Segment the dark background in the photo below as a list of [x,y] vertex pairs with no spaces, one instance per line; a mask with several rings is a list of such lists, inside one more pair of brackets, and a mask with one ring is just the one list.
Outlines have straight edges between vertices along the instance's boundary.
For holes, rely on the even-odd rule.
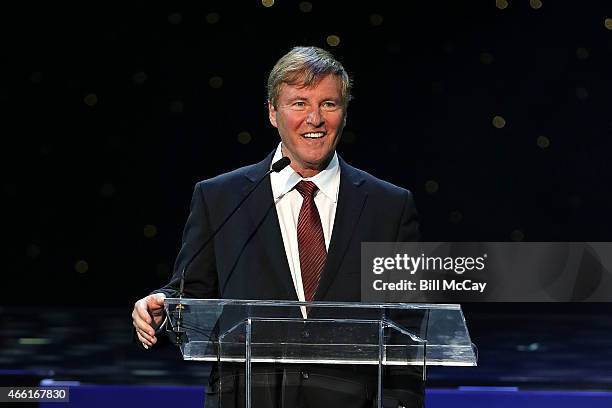
[[[271,8],[254,0],[164,4],[125,2],[119,6],[101,2],[72,5],[26,3],[0,6],[0,130],[3,263],[0,309],[0,366],[38,377],[101,383],[202,383],[208,366],[182,362],[176,349],[157,350],[154,358],[131,345],[130,314],[133,302],[166,282],[171,273],[195,182],[259,160],[277,146],[279,136],[267,120],[265,82],[274,62],[295,45],[315,45],[328,49],[342,61],[355,80],[354,95],[339,152],[349,163],[415,192],[424,241],[610,241],[612,197],[609,165],[612,131],[612,19],[612,4],[608,1],[497,0],[477,1],[278,1]],[[429,386],[484,385],[594,389],[612,389],[612,304],[464,304],[472,339],[480,348],[479,368],[430,369]],[[336,34],[339,44],[327,39]]]
[[[611,2],[512,1],[499,1],[374,2],[278,1],[270,8],[258,2],[204,2],[156,6],[150,3],[111,5],[104,3],[70,6],[29,4],[21,8],[1,6],[2,72],[0,79],[0,100],[2,115],[2,190],[5,260],[2,304],[127,306],[169,279],[195,182],[261,159],[279,143],[276,130],[269,124],[265,107],[267,73],[277,59],[295,45],[317,45],[334,52],[354,78],[354,100],[350,105],[346,130],[338,151],[349,163],[415,192],[424,240],[487,241],[610,241],[612,197],[609,165],[612,125],[609,97],[612,87],[612,32],[604,22],[612,16]],[[339,45],[328,45],[328,35],[339,36]]]

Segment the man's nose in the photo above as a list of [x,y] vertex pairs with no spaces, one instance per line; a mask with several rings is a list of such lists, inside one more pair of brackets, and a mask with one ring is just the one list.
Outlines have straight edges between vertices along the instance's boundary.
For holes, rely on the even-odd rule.
[[308,124],[314,127],[318,127],[322,125],[324,123],[324,119],[322,114],[321,113],[319,108],[318,107],[311,110],[310,111],[307,116],[306,120]]

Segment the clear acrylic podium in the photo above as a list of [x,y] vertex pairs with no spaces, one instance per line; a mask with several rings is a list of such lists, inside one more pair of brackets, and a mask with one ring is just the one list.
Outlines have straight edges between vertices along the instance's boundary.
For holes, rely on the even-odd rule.
[[[245,380],[245,407],[251,407],[252,364],[309,364],[364,365],[376,366],[378,370],[377,406],[382,407],[384,383],[384,367],[389,366],[421,366],[425,380],[427,366],[475,366],[477,362],[476,348],[471,342],[463,314],[459,305],[452,304],[358,303],[209,299],[189,299],[169,298],[164,302],[168,320],[167,330],[177,336],[176,341],[185,360],[216,362],[220,367],[225,363],[244,364]],[[302,311],[305,306],[309,317],[304,319]]]

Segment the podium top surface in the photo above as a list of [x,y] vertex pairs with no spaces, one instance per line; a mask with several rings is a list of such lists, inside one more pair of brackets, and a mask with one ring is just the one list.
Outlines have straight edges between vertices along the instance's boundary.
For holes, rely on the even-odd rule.
[[166,304],[178,304],[198,306],[214,305],[223,306],[228,305],[243,306],[282,307],[298,307],[302,306],[318,308],[336,308],[375,309],[421,310],[461,310],[460,304],[441,304],[419,303],[379,303],[357,302],[319,301],[312,301],[308,302],[304,301],[282,300],[253,300],[231,299],[208,299],[182,298],[165,298]]

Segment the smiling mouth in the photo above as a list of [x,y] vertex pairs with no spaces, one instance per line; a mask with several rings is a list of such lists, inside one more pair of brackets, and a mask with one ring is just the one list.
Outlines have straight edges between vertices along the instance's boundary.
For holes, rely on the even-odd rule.
[[325,132],[309,132],[302,135],[303,137],[311,139],[315,139],[322,138],[324,135],[325,137]]

